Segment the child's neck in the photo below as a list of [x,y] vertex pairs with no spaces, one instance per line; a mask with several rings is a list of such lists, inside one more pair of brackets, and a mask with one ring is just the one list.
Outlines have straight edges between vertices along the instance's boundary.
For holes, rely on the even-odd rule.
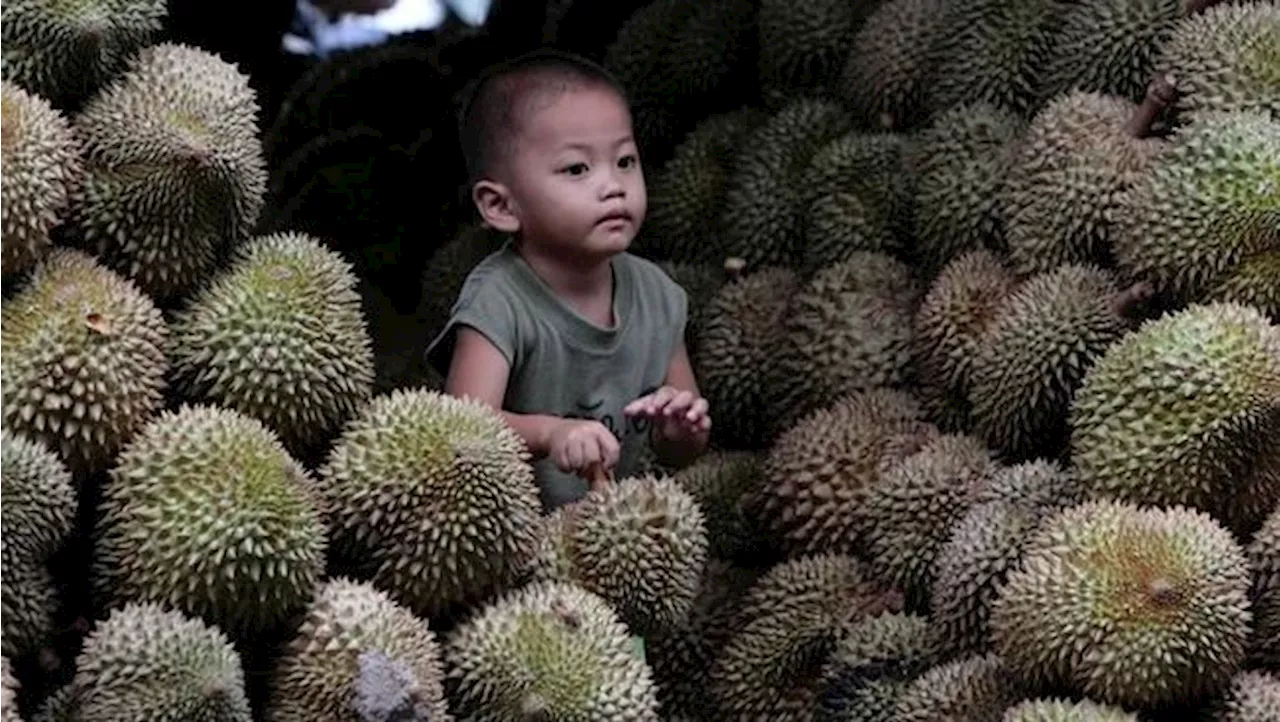
[[532,269],[550,288],[554,294],[596,325],[611,329],[616,323],[613,310],[614,280],[610,256],[585,262],[571,263],[560,257],[541,253],[529,247],[520,247],[519,252]]

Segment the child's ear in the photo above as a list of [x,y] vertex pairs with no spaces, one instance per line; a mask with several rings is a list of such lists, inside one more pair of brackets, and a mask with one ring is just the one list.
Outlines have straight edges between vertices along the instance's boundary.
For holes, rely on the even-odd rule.
[[515,233],[520,229],[520,223],[510,192],[503,184],[490,180],[480,180],[473,186],[472,199],[485,222],[490,226],[504,233]]

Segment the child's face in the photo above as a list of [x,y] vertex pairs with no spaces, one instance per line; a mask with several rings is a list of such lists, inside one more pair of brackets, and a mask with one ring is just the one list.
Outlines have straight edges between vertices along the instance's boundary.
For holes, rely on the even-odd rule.
[[646,188],[633,135],[629,109],[619,97],[604,88],[587,87],[564,92],[546,106],[536,110],[523,120],[515,153],[508,164],[508,182],[513,209],[519,221],[521,240],[553,253],[569,252],[581,258],[607,256],[626,250],[639,229],[647,208]]

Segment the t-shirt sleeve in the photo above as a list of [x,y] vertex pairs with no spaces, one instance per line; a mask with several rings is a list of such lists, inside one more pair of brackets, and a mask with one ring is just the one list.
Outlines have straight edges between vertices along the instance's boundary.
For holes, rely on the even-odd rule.
[[429,345],[426,352],[427,361],[440,373],[447,376],[459,327],[469,326],[485,336],[502,354],[508,364],[514,366],[517,361],[520,340],[517,312],[513,299],[496,284],[483,283],[470,287],[465,287],[454,305],[450,318],[445,327]]

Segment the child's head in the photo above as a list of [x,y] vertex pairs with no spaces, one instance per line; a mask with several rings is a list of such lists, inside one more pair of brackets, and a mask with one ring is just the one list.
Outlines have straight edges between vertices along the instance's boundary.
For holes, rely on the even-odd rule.
[[646,191],[624,90],[609,73],[588,61],[543,49],[491,69],[473,85],[460,117],[460,133],[476,206],[487,223],[546,253],[578,258],[612,254],[625,250],[636,234],[646,211]]

